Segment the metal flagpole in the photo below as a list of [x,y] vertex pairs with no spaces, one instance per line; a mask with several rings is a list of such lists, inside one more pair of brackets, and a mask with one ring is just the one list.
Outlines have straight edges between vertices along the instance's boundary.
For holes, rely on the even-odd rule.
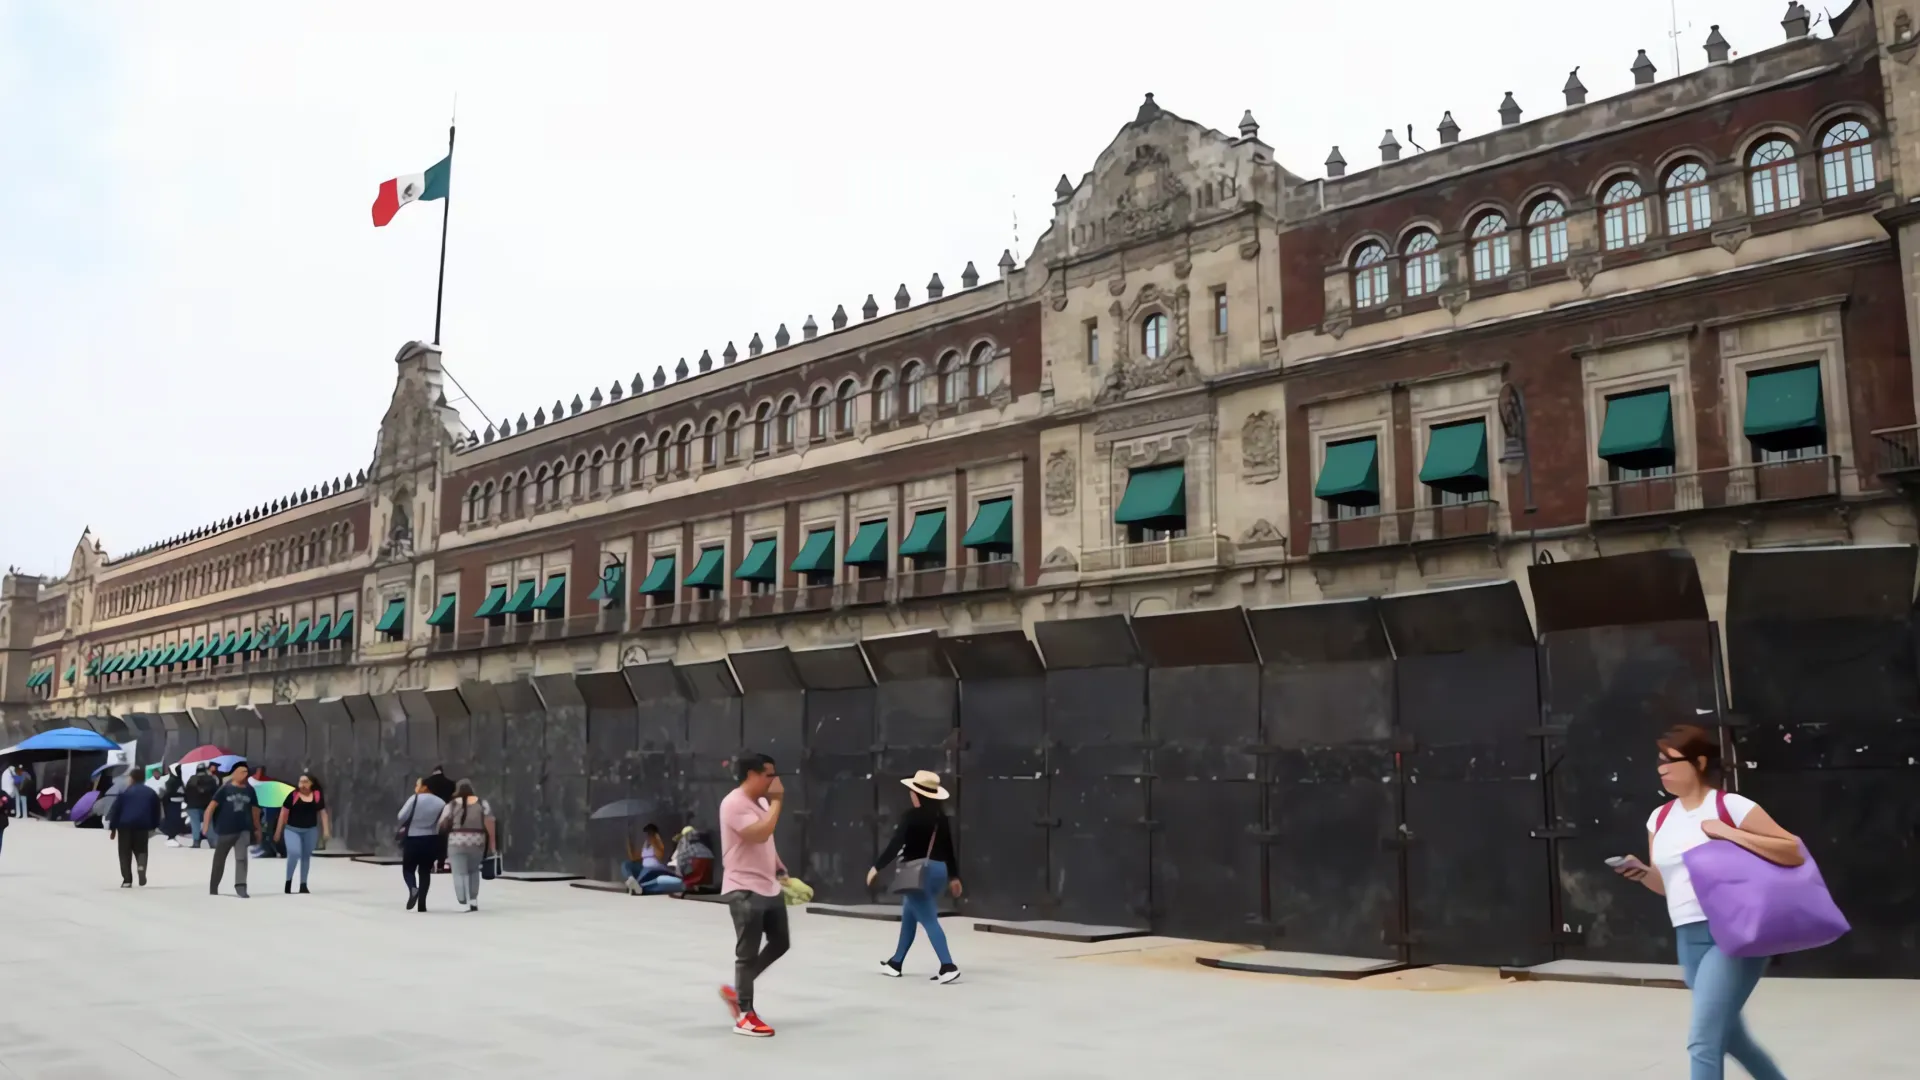
[[[440,344],[442,307],[444,295],[444,277],[448,218],[450,214],[451,186],[449,174],[448,194],[443,201],[443,223],[438,282],[436,292],[436,310],[433,343],[436,347]],[[450,175],[455,136],[455,126],[450,122],[449,131],[449,145],[448,158]]]

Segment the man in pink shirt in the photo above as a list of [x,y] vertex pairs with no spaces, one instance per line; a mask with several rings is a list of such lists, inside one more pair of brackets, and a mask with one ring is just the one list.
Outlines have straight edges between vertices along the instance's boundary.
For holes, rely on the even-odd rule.
[[723,799],[719,811],[723,869],[722,894],[728,903],[737,935],[734,986],[722,986],[720,993],[734,1017],[734,1033],[751,1037],[771,1037],[775,1031],[756,1016],[753,995],[755,979],[790,948],[788,921],[781,882],[788,874],[777,853],[773,838],[783,805],[784,788],[772,759],[762,754],[741,754],[735,763],[740,785]]

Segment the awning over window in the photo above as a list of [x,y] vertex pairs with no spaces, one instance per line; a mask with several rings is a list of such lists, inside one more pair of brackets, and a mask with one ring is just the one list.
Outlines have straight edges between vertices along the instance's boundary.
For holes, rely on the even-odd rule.
[[207,654],[208,658],[218,658],[224,656],[231,639],[222,639],[217,633],[210,639],[211,643]]
[[205,658],[213,643],[206,638],[199,638],[195,643],[186,659],[197,660]]
[[306,639],[306,643],[310,645],[324,642],[331,625],[331,615],[322,615],[315,623]]
[[507,598],[507,585],[496,585],[491,587],[481,606],[474,613],[474,618],[487,618],[500,614]]
[[863,565],[883,564],[888,561],[888,523],[884,521],[872,521],[861,524],[844,557],[844,563],[857,566]]
[[593,591],[588,596],[589,601],[602,602],[621,598],[624,579],[624,566],[616,564],[605,568]]
[[293,629],[289,625],[282,623],[273,634],[271,638],[260,647],[264,650],[268,650],[286,647]]
[[118,655],[106,659],[101,668],[99,673],[103,675],[113,673],[117,671],[117,665],[121,659]]
[[[240,641],[238,632],[229,632],[224,639],[216,655],[225,656],[234,654],[240,650]],[[347,618],[351,618],[351,613],[348,613]]]
[[376,632],[383,633],[391,633],[400,632],[404,626],[405,608],[405,599],[397,598],[389,601],[379,621],[376,625]]
[[[997,552],[1011,553],[1013,547],[1012,498],[1005,498],[982,502],[978,507],[975,518],[962,538],[962,547]],[[1178,515],[1184,519],[1183,469],[1175,498],[1179,507]],[[1130,478],[1128,490],[1132,490],[1135,480]]]
[[1820,445],[1826,441],[1822,389],[1818,363],[1792,367],[1749,373],[1743,429],[1748,438],[1764,450],[1788,450]]
[[1115,523],[1159,527],[1183,524],[1186,516],[1184,485],[1184,465],[1171,465],[1134,471],[1129,477],[1126,489],[1114,516]]
[[85,675],[92,676],[98,674],[101,663],[101,659],[97,657],[90,659],[85,669]]
[[549,577],[546,583],[534,601],[533,607],[551,615],[559,615],[564,613],[564,597],[566,582],[566,574],[557,574]]
[[43,672],[33,672],[29,677],[26,683],[26,687],[30,689],[38,687],[43,680]]
[[355,614],[351,609],[340,614],[327,638],[327,642],[337,642],[350,638]]
[[159,666],[164,666],[171,663],[172,659],[179,649],[180,645],[174,645],[163,647],[159,656],[152,662]]
[[1379,504],[1377,449],[1377,438],[1367,437],[1328,444],[1314,491],[1315,497],[1336,504],[1354,506],[1371,506]]
[[899,552],[902,556],[921,557],[932,555],[945,557],[946,551],[946,510],[923,510],[916,514],[911,529],[900,546]]
[[241,631],[237,643],[232,652],[242,654],[252,651],[255,645],[255,631],[250,628]]
[[78,672],[78,666],[77,661],[70,663],[64,674],[63,681],[70,685],[75,682]]
[[1662,388],[1617,396],[1607,399],[1601,434],[1596,453],[1599,458],[1622,468],[1642,469],[1673,465],[1675,448],[1669,389]]
[[311,618],[302,618],[296,624],[286,644],[293,645],[298,645],[304,642],[310,630],[311,624]]
[[674,579],[676,559],[672,554],[654,557],[648,573],[637,591],[639,595],[652,595],[671,594],[675,587]]
[[710,547],[702,550],[699,558],[695,566],[683,583],[689,587],[708,588],[721,588],[724,583],[724,569],[723,565],[724,547]]
[[515,615],[525,613],[531,610],[536,585],[535,581],[523,581],[516,586],[511,596],[502,610],[504,614]]
[[761,538],[753,542],[746,556],[735,570],[734,577],[740,580],[773,583],[777,576],[776,562],[777,542],[774,538]]
[[1461,494],[1484,492],[1489,490],[1486,427],[1484,419],[1430,428],[1427,450],[1419,476],[1420,482],[1438,490]]
[[450,593],[441,596],[436,606],[431,613],[427,621],[427,625],[434,628],[446,628],[452,624],[458,595]]
[[830,573],[833,568],[833,550],[836,531],[830,527],[811,531],[799,553],[790,565],[792,571],[802,573]]
[[129,670],[140,670],[148,666],[153,656],[153,650],[142,650],[136,654],[134,661],[129,666]]

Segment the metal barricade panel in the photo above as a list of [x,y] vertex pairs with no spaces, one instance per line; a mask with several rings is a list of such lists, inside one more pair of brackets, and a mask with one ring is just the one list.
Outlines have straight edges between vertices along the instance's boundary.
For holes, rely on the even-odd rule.
[[[1150,863],[1145,669],[1105,666],[1048,671],[1046,678],[1047,726],[1051,744],[1050,817],[1058,822],[1050,843],[1050,885],[1063,919],[1104,925],[1147,926],[1152,918],[1149,875]],[[1075,656],[1086,659],[1091,650],[1075,649]],[[1042,646],[1050,662],[1056,653]]]

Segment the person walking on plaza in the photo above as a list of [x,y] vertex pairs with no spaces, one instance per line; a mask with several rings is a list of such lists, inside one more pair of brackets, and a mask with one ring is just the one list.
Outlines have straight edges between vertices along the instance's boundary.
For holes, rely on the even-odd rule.
[[959,980],[960,972],[950,955],[947,939],[939,921],[938,907],[941,894],[949,891],[956,899],[962,894],[953,830],[940,804],[950,798],[937,773],[923,770],[900,782],[908,789],[911,804],[866,876],[869,888],[874,885],[881,872],[897,858],[902,861],[895,878],[894,890],[902,895],[900,931],[894,956],[881,962],[880,974],[896,978],[903,976],[903,963],[914,942],[917,926],[924,929],[941,965],[931,980],[947,985]]
[[278,820],[276,841],[287,851],[287,861],[284,892],[292,893],[296,868],[299,874],[299,893],[309,894],[308,880],[312,857],[322,836],[331,839],[330,818],[322,791],[311,774],[303,772],[298,778],[295,791],[287,797]]
[[15,812],[15,806],[21,800],[9,792],[0,791],[0,850],[4,847],[5,832]]
[[438,857],[440,838],[438,826],[439,816],[446,803],[430,791],[425,778],[418,778],[416,782],[414,794],[406,800],[395,819],[401,845],[403,879],[409,892],[406,908],[424,913],[434,865]]
[[1806,860],[1798,839],[1783,829],[1751,799],[1719,790],[1720,750],[1717,738],[1702,727],[1684,724],[1670,729],[1657,743],[1661,785],[1675,798],[1652,812],[1647,823],[1650,866],[1630,856],[1616,866],[1616,872],[1664,896],[1675,932],[1678,958],[1693,999],[1688,1044],[1692,1080],[1723,1080],[1725,1056],[1732,1056],[1756,1080],[1785,1080],[1783,1072],[1749,1034],[1740,1013],[1767,968],[1768,957],[1734,957],[1721,952],[1693,887],[1683,855],[1713,839],[1728,840],[1779,866],[1797,866]]
[[191,846],[196,849],[201,846],[203,835],[211,845],[213,837],[205,833],[204,824],[207,809],[219,787],[219,783],[205,764],[197,767],[192,778],[183,785],[183,795],[191,837]]
[[176,771],[167,770],[161,786],[163,805],[162,831],[167,837],[167,847],[181,847],[178,837],[182,827],[181,822],[185,816],[184,799],[184,784]]
[[440,813],[437,828],[445,838],[456,901],[471,911],[477,911],[477,895],[481,878],[481,863],[497,847],[496,822],[489,804],[477,796],[471,779],[461,779],[455,787],[452,801],[446,804]]
[[257,796],[248,781],[248,767],[241,763],[236,765],[207,805],[202,822],[203,831],[214,838],[214,853],[210,881],[210,894],[218,895],[229,852],[235,861],[234,886],[235,896],[248,898],[247,881],[249,841],[258,843],[262,834],[260,811]]
[[723,871],[722,894],[728,904],[736,934],[734,985],[721,987],[720,995],[734,1017],[734,1033],[750,1037],[770,1037],[776,1033],[756,1015],[755,981],[790,948],[789,924],[781,882],[788,874],[775,848],[774,837],[784,799],[784,787],[772,759],[760,753],[742,754],[735,763],[740,785],[723,799],[719,809]]
[[[454,799],[456,785],[454,781],[445,774],[444,766],[436,765],[426,778],[428,791],[445,802],[449,803]],[[438,850],[436,858],[435,873],[450,873],[450,865],[448,861],[448,837],[442,832],[438,841]]]
[[130,783],[119,794],[105,815],[105,826],[117,843],[119,865],[123,888],[133,888],[135,879],[134,864],[138,866],[138,884],[143,887],[147,884],[147,875],[150,835],[161,823],[164,810],[161,799],[150,787],[142,783]]

